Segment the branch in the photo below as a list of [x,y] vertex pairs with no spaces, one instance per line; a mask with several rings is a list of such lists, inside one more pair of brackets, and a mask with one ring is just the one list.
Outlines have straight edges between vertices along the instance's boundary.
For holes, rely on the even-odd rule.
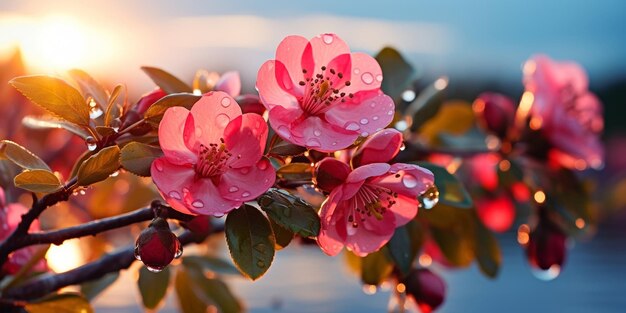
[[[89,281],[98,279],[109,273],[116,272],[128,268],[135,261],[134,254],[134,246],[130,246],[104,256],[98,260],[63,273],[55,274],[43,275],[33,280],[15,288],[6,291],[5,297],[14,300],[30,300],[39,298],[59,289],[67,286],[80,284]],[[206,237],[200,237],[188,231],[178,237],[182,245],[202,242]],[[215,233],[223,231],[223,226],[214,226],[211,233]]]
[[99,233],[106,231],[123,227],[137,223],[151,220],[155,216],[154,209],[157,208],[161,211],[159,216],[183,221],[187,221],[192,220],[193,216],[181,213],[169,207],[161,205],[157,200],[149,207],[143,208],[132,212],[116,216],[93,221],[83,224],[57,230],[27,234],[13,242],[11,245],[12,251],[28,246],[36,244],[53,244],[58,245],[62,244],[65,240],[87,236],[93,236]]

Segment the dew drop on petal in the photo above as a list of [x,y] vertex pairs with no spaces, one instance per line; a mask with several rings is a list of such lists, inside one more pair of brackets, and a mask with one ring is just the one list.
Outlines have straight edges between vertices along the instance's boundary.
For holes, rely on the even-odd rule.
[[337,145],[337,142],[331,142],[333,143],[330,145],[335,146]]
[[362,132],[360,135],[360,136],[365,137],[369,136],[369,133],[367,132]]
[[239,188],[235,186],[231,186],[229,189],[229,192],[234,193],[232,192],[236,192],[240,189]]
[[239,170],[241,174],[245,175],[249,173],[250,171],[250,167],[244,167]]
[[374,116],[373,115],[372,120],[376,121],[380,118],[378,116]]
[[353,70],[354,74],[359,74],[360,73],[360,69],[356,68]]
[[321,135],[321,131],[316,129],[315,131],[314,129],[314,135],[316,136],[320,136]]
[[380,74],[376,76],[376,80],[379,82],[382,82],[383,78],[384,77]]
[[355,131],[359,129],[361,127],[355,122],[348,122],[345,126],[345,128],[346,130]]
[[158,170],[156,171],[162,172],[163,170],[163,161],[159,159],[158,159],[154,161],[155,163],[155,168]]
[[291,138],[291,134],[289,130],[286,126],[280,125],[277,130],[278,134],[282,136],[284,138]]
[[223,113],[216,115],[216,124],[221,128],[223,128],[227,126],[230,121],[230,120],[229,116]]
[[195,132],[195,136],[198,137],[202,136],[202,129],[200,127],[196,127]]
[[375,108],[376,106],[376,102],[372,101],[370,104],[371,109],[372,108]]
[[408,188],[413,188],[417,186],[418,182],[416,178],[413,175],[409,174],[405,174],[402,178],[402,182],[405,187]]
[[364,118],[360,120],[360,123],[363,125],[365,125],[369,123],[369,120],[365,118]]
[[168,196],[172,198],[177,200],[181,200],[182,198],[179,192],[175,191],[170,191],[168,194]]
[[203,208],[205,203],[200,200],[196,200],[192,202],[192,206],[196,208]]
[[220,218],[224,216],[224,213],[213,213],[212,215],[217,218]]
[[257,168],[260,170],[264,170],[268,168],[268,161],[266,160],[262,160],[257,163]]
[[325,34],[324,36],[323,34],[323,39],[324,43],[328,44],[332,44],[333,40],[333,36],[329,34]]
[[366,72],[362,74],[361,79],[364,82],[362,83],[368,84],[368,85],[373,83],[374,79],[373,75],[371,73],[367,72]]
[[309,147],[314,148],[321,147],[321,144],[319,140],[315,138],[310,138],[306,141],[306,145]]
[[393,110],[389,110],[387,113],[387,115],[393,115]]
[[227,97],[224,97],[221,101],[221,103],[222,107],[226,108],[231,104],[231,100]]
[[249,197],[251,195],[250,192],[246,192],[248,191],[244,192],[243,192],[241,196],[245,198],[245,197]]
[[357,232],[357,228],[351,225],[348,225],[346,231],[347,229],[347,234],[350,236],[352,236],[356,234]]

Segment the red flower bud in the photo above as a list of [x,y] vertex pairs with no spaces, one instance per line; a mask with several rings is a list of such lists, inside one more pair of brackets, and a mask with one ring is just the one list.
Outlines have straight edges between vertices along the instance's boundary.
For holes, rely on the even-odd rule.
[[314,179],[316,185],[319,189],[330,193],[334,189],[336,188],[344,182],[350,172],[350,168],[347,164],[332,158],[326,158],[317,163],[315,170],[315,174]]
[[415,269],[409,273],[402,283],[405,285],[407,294],[415,300],[422,313],[429,313],[438,308],[444,301],[446,290],[446,285],[442,278],[427,269]]
[[545,280],[551,280],[558,276],[565,261],[566,255],[566,236],[560,228],[549,220],[544,216],[542,216],[536,228],[530,234],[529,240],[526,246],[526,254],[530,265],[533,269],[533,273],[539,278]]
[[250,94],[246,94],[236,97],[237,104],[238,102],[241,107],[243,113],[255,113],[261,115],[263,115],[266,110],[264,106],[261,102],[258,96]]
[[505,138],[509,127],[512,127],[515,113],[515,106],[512,100],[506,96],[496,93],[481,93],[473,103],[473,107],[479,122],[485,128],[501,138]]
[[207,215],[197,215],[191,221],[181,223],[181,226],[189,230],[195,234],[199,236],[204,236],[202,237],[208,236],[211,232],[212,227],[211,222],[211,217]]
[[478,216],[483,224],[489,229],[495,232],[504,232],[510,229],[515,219],[515,208],[510,198],[503,194],[501,194],[494,197],[490,196],[486,196],[477,200],[475,203]]
[[155,90],[142,96],[137,103],[132,109],[141,116],[145,113],[152,104],[159,100],[167,95],[162,89],[156,88]]
[[143,262],[150,271],[157,272],[162,270],[171,263],[174,258],[179,258],[182,254],[182,246],[176,236],[171,232],[167,222],[163,219],[158,217],[153,219],[149,227],[142,231],[137,240],[135,248],[135,258]]

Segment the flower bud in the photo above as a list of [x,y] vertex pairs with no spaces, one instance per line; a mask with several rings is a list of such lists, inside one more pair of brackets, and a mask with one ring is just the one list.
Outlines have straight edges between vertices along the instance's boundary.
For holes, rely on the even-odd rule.
[[407,276],[402,283],[405,285],[407,295],[413,298],[416,302],[422,313],[429,313],[438,308],[444,301],[446,290],[446,285],[442,278],[427,269],[413,269]]
[[538,225],[530,234],[529,240],[526,246],[526,254],[530,265],[533,269],[533,273],[540,279],[549,280],[556,278],[559,274],[566,258],[566,236],[560,228],[552,222],[545,216],[541,216]]
[[237,103],[241,106],[242,113],[255,113],[261,115],[265,113],[266,109],[260,100],[258,96],[250,94],[244,94],[236,98]]
[[511,199],[506,194],[501,194],[494,197],[492,196],[486,196],[475,201],[476,208],[478,216],[483,224],[489,229],[495,232],[504,232],[510,229],[514,222],[516,213],[514,205]]
[[135,248],[135,258],[143,262],[150,271],[159,272],[172,262],[173,258],[179,258],[182,254],[182,246],[176,236],[171,231],[168,224],[164,219],[158,217],[153,219],[149,227],[142,231],[137,240]]
[[212,226],[211,221],[211,217],[208,215],[197,215],[191,220],[187,222],[181,222],[181,226],[199,236],[206,237],[211,233]]
[[142,96],[137,103],[132,109],[141,116],[145,113],[152,104],[159,100],[167,95],[162,89],[156,88],[155,90]]
[[472,105],[480,124],[489,131],[501,138],[505,138],[509,127],[512,127],[515,113],[515,105],[511,99],[504,95],[496,93],[481,93]]

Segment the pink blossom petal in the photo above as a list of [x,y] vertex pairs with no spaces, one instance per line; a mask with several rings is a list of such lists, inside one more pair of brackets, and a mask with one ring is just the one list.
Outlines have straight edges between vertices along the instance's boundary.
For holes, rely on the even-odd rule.
[[315,181],[317,188],[327,192],[330,192],[336,188],[343,184],[351,170],[349,166],[345,163],[331,157],[327,157],[320,161],[316,164],[315,173]]
[[190,119],[193,124],[193,117],[188,110],[182,107],[172,107],[166,111],[159,126],[159,142],[165,156],[170,162],[178,165],[189,164],[193,164],[197,159],[197,155],[188,148],[184,137],[185,127]]
[[[404,225],[413,219],[417,215],[419,202],[416,197],[411,197],[401,194],[399,194],[397,198],[392,199],[396,202],[390,207],[390,211],[394,214],[395,218],[395,227],[398,227]],[[386,207],[388,203],[388,199],[382,199],[382,205]]]
[[399,151],[403,143],[403,138],[402,133],[394,129],[385,129],[377,132],[366,140],[355,152],[351,162],[353,167],[358,167],[362,165],[373,163],[382,163],[390,161]]
[[212,143],[220,143],[220,139],[223,138],[224,128],[233,120],[241,115],[241,110],[238,104],[231,96],[224,92],[218,91],[204,94],[199,101],[195,103],[191,110],[191,114],[194,116],[195,126],[194,134],[195,142],[194,148],[197,149],[200,144],[207,146]]
[[226,92],[228,94],[232,97],[236,97],[240,95],[241,89],[241,84],[239,72],[235,71],[229,71],[222,74],[220,78],[215,85],[214,90]]
[[222,193],[210,178],[204,178],[196,181],[190,188],[184,199],[185,204],[188,208],[192,208],[196,214],[207,215],[221,216],[238,207],[243,203],[243,200],[235,200],[225,199],[222,195]]
[[379,91],[375,96],[363,100],[363,102],[356,103],[351,101],[334,105],[325,115],[326,119],[329,123],[346,129],[355,131],[362,136],[366,137],[375,132],[385,128],[393,120],[395,109],[394,101],[388,96]]
[[225,143],[227,148],[232,155],[227,164],[233,168],[247,167],[255,164],[261,158],[266,142],[268,134],[268,129],[267,124],[262,116],[255,114],[245,114],[237,117],[229,123],[224,132]]
[[[369,228],[377,229],[376,231],[372,231],[364,227],[359,227],[353,235],[347,237],[345,241],[346,247],[358,256],[364,256],[370,253],[377,251],[389,241],[393,235],[395,228],[394,215],[390,212],[386,212],[383,217],[383,221],[368,221],[367,224]],[[378,225],[373,223],[380,222]]]
[[414,198],[424,193],[428,188],[434,184],[434,175],[428,170],[413,164],[395,163],[397,164],[392,164],[388,174],[383,175],[376,177],[369,181],[370,184],[381,186],[403,195]]
[[347,177],[346,182],[350,183],[362,181],[366,180],[367,178],[379,176],[385,174],[390,170],[391,166],[386,163],[374,163],[372,164],[367,164],[359,167],[353,170]]
[[5,207],[5,194],[3,188],[0,187],[0,210]]
[[305,38],[300,36],[288,36],[283,39],[276,49],[276,61],[282,63],[292,80],[292,85],[298,86],[298,83],[305,80],[302,69],[302,57],[304,50],[308,44],[309,41]]
[[257,75],[256,88],[258,90],[260,99],[268,110],[270,110],[276,106],[280,106],[288,108],[299,108],[298,99],[281,88],[276,79],[276,62],[272,60],[264,63],[259,70]]
[[229,169],[221,177],[218,187],[220,194],[224,199],[240,201],[249,201],[255,199],[270,188],[275,183],[275,171],[267,158],[262,158],[255,164],[245,167]]
[[340,189],[333,191],[322,205],[320,213],[321,225],[320,232],[317,239],[318,244],[324,253],[333,256],[338,254],[344,246],[343,242],[345,241],[347,235],[345,229],[344,224],[338,221],[343,220],[344,216],[341,211],[344,209],[338,209],[338,199],[341,198],[341,193]]
[[344,54],[349,54],[350,52],[348,45],[344,41],[334,34],[322,34],[311,39],[309,43],[305,48],[302,57],[302,65],[310,65],[314,64],[315,68],[304,68],[310,73],[320,71],[321,66],[326,66],[334,59],[338,56]]
[[358,136],[356,133],[337,127],[328,123],[316,116],[311,116],[305,117],[300,109],[288,109],[277,106],[270,111],[269,117],[270,123],[280,137],[289,142],[312,149],[324,152],[330,152],[345,148],[354,143]]
[[[393,232],[397,226],[396,224],[395,217],[394,213],[388,210],[382,214],[382,219],[378,220],[378,219],[372,216],[366,218],[362,223],[364,229],[377,234],[382,235],[387,235],[390,231]],[[348,223],[348,227],[352,227],[349,225]]]
[[348,93],[355,93],[362,90],[370,90],[379,89],[383,80],[382,71],[377,61],[371,56],[367,54],[358,52],[356,53],[352,53],[351,58],[352,64],[352,71],[348,77],[351,83],[350,86],[343,87],[341,91]]
[[333,87],[338,88],[343,92],[350,93],[344,88],[346,82],[350,80],[350,72],[352,68],[351,54],[343,54],[336,57],[327,64],[326,69],[323,73],[324,77],[328,77]]
[[186,192],[194,183],[195,170],[190,165],[186,166],[183,166],[171,163],[166,157],[162,157],[155,160],[151,166],[151,175],[152,179],[163,198],[165,199],[168,204],[178,211],[187,214],[197,214],[195,211],[187,207],[183,201],[184,195],[188,192]]
[[299,82],[294,83],[290,73],[282,62],[276,60],[275,65],[275,71],[276,81],[280,88],[281,88],[288,93],[297,97],[301,97],[304,91],[304,87],[299,84]]

